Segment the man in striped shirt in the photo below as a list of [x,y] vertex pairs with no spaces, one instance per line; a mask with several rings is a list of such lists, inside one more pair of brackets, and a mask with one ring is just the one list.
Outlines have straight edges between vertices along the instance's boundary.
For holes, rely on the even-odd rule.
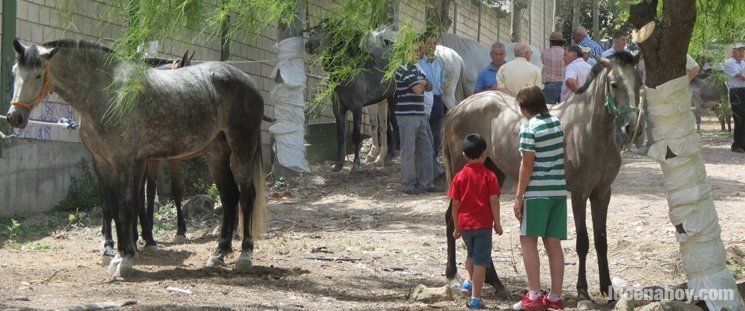
[[425,114],[424,99],[424,91],[432,91],[432,84],[427,81],[424,75],[415,65],[423,48],[419,47],[412,52],[406,65],[401,65],[396,72],[395,77],[398,100],[395,111],[396,118],[399,128],[401,151],[401,163],[403,192],[407,194],[421,194],[433,188],[433,163],[432,144],[429,134],[429,124]]
[[[559,119],[549,113],[541,89],[534,86],[526,86],[519,91],[515,99],[521,112],[528,120],[520,129],[520,150],[522,154],[514,210],[516,217],[520,222],[520,240],[527,277],[529,290],[513,309],[518,310],[527,310],[564,309],[561,297],[564,271],[564,258],[560,240],[567,240],[567,196],[564,166],[564,135]],[[537,238],[541,236],[548,256],[551,279],[551,287],[548,295],[541,295]]]
[[581,26],[578,26],[573,29],[572,34],[572,38],[575,43],[581,47],[590,47],[590,58],[586,61],[591,65],[596,65],[595,57],[599,57],[602,55],[603,51],[602,47],[596,42],[590,38],[585,27]]

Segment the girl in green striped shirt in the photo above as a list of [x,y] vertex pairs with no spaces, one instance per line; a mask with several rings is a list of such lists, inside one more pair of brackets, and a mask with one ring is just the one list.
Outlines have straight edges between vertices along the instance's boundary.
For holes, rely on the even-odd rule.
[[[567,239],[567,197],[564,164],[564,134],[559,119],[549,113],[545,101],[543,93],[537,86],[527,86],[522,88],[516,96],[516,100],[521,112],[528,120],[520,129],[520,149],[522,156],[514,208],[515,215],[520,222],[520,239],[525,267],[528,280],[528,291],[521,300],[513,307],[517,310],[528,310],[563,309],[563,302],[561,298],[564,269],[564,259],[561,241]],[[537,245],[538,237],[542,238],[548,256],[551,276],[551,288],[548,295],[542,295],[541,291]]]

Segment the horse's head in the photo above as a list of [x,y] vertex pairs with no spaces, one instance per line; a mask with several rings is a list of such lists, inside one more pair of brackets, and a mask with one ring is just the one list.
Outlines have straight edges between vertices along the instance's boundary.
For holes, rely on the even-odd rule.
[[614,126],[620,127],[623,132],[631,136],[639,125],[639,130],[636,135],[641,133],[642,128],[638,123],[641,80],[638,72],[635,67],[639,59],[639,55],[634,56],[627,52],[615,53],[610,59],[603,58],[599,58],[597,67],[593,69],[593,73],[598,69],[605,69],[606,74],[604,79],[597,81],[597,88],[603,87],[605,95],[605,105],[614,122]]
[[7,114],[7,119],[13,127],[20,128],[25,128],[28,122],[28,118],[30,113],[51,90],[51,85],[47,62],[54,54],[57,49],[50,49],[40,46],[35,45],[25,46],[16,38],[12,43],[17,53],[17,60],[12,70],[14,77],[13,98],[11,102],[11,106]]
[[308,38],[305,43],[305,51],[310,54],[316,53],[321,47],[325,46],[327,47],[331,45],[331,37],[329,34],[329,28],[332,22],[329,18],[325,18],[316,26],[310,28],[306,30],[308,34]]

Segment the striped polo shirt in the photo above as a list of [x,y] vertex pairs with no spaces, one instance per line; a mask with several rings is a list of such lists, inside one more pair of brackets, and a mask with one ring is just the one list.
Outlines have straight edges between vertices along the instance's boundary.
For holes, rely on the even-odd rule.
[[424,103],[424,94],[417,94],[412,91],[412,86],[418,84],[420,80],[424,80],[425,78],[424,74],[415,66],[405,67],[401,65],[396,72],[395,78],[397,89],[398,101],[396,106],[395,113],[398,116],[425,116]]
[[538,114],[522,125],[520,132],[520,146],[519,148],[521,152],[535,152],[535,163],[529,184],[523,198],[548,198],[567,197],[564,163],[564,133],[559,119],[552,115],[548,114]]

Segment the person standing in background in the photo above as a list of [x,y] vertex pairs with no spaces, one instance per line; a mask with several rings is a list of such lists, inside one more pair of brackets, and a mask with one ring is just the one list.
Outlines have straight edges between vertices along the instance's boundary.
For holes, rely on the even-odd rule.
[[477,79],[474,93],[490,90],[496,90],[498,85],[496,75],[501,66],[505,64],[505,46],[501,43],[497,42],[492,45],[490,55],[492,60],[490,64],[480,72]]
[[563,60],[564,54],[563,46],[565,41],[560,32],[552,32],[549,38],[550,47],[541,54],[541,59],[543,63],[542,74],[542,82],[544,85],[544,92],[547,104],[552,105],[560,102],[561,93],[564,76],[565,65]]

